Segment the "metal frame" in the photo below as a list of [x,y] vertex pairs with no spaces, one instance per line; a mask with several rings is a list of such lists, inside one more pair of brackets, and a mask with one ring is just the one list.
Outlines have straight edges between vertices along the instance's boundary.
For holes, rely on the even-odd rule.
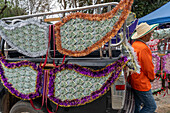
[[[103,57],[103,53],[101,49],[100,50],[100,56],[97,58],[66,58],[65,61],[71,63],[75,63],[84,66],[105,66],[110,63],[111,63],[119,58],[120,57],[112,57],[112,49],[110,48],[115,47],[120,45],[125,41],[126,35],[126,21],[123,25],[122,30],[123,28],[123,38],[119,43],[115,44],[111,44],[111,41],[109,41],[109,47],[108,52],[109,50],[109,56],[105,57]],[[1,19],[5,21],[14,20],[15,18],[15,20],[31,18],[36,17],[48,15],[52,15],[62,13],[72,12],[77,11],[90,9],[99,8],[103,7],[108,6],[108,11],[110,11],[112,5],[116,5],[119,3],[117,2],[109,2],[111,3],[107,3],[94,5],[82,7],[70,9],[62,10],[54,12],[40,13],[39,14],[25,15],[19,16],[4,18]],[[45,60],[46,59],[36,58],[25,58],[21,59],[13,58],[8,58],[5,60],[10,61],[15,61],[26,60],[30,61],[37,62],[37,63]],[[60,64],[62,62],[62,58],[50,58],[49,56],[48,61],[50,63],[52,63],[52,60],[55,59],[55,63],[56,62]],[[4,49],[4,51],[14,51],[14,49]]]
[[116,5],[119,3],[117,2],[109,2],[111,3],[106,3],[94,5],[81,7],[69,9],[61,10],[53,12],[49,12],[36,14],[27,15],[17,16],[5,18],[2,18],[2,20],[8,20],[19,19],[23,19],[35,17],[43,16],[48,15],[52,15],[62,13],[72,12],[77,11],[89,9],[97,8],[111,5]]
[[[77,64],[83,66],[98,66],[96,67],[101,66],[105,66],[109,64],[113,63],[113,61],[115,61],[119,59],[121,57],[117,56],[119,57],[115,57],[111,59],[105,58],[101,59],[100,57],[98,58],[65,58],[65,63],[69,63],[68,62],[72,64]],[[23,60],[29,61],[37,63],[44,62],[45,60],[45,58],[41,59],[43,58],[21,58],[23,59],[15,58],[7,58],[9,59],[5,59],[9,62],[15,62]],[[55,61],[56,65],[59,64],[61,64],[63,59],[64,58],[56,58]],[[53,59],[47,59],[48,63],[53,63]]]

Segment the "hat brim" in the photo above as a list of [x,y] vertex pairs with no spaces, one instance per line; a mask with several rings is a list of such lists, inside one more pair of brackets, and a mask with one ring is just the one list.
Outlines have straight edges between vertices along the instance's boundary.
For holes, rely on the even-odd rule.
[[137,39],[153,31],[159,24],[154,24],[149,26],[151,26],[151,29],[150,29],[146,32],[144,34],[138,35],[136,31],[131,37],[131,39]]

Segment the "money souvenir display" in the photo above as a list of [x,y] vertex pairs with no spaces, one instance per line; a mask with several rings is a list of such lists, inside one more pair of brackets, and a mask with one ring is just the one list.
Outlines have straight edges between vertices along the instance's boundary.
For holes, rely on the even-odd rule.
[[163,70],[168,74],[170,74],[170,53],[166,54],[168,55],[163,56]]
[[149,46],[149,47],[151,51],[157,51],[158,50],[158,46],[157,48],[159,42],[161,41],[158,39],[150,39],[152,40],[148,40],[150,41],[145,43]]
[[152,87],[151,86],[152,93],[157,93],[155,92],[161,91],[162,85],[162,79],[160,77],[159,79],[155,79],[152,83],[151,81],[151,85]]
[[[127,57],[122,54],[118,56],[119,57],[114,58],[111,64],[108,63],[98,70],[94,70],[91,66],[84,67],[77,64],[65,63],[64,60],[66,55],[73,57],[78,57],[85,56],[96,50],[100,48],[114,37],[120,29],[128,16],[130,12],[133,0],[120,0],[119,4],[117,5],[109,12],[101,14],[89,14],[78,12],[69,14],[60,21],[53,26],[33,19],[21,20],[13,20],[11,24],[8,24],[1,20],[0,21],[0,36],[13,48],[26,56],[33,57],[38,57],[42,56],[46,54],[46,57],[44,63],[37,64],[34,62],[23,60],[25,61],[12,62],[8,61],[5,56],[0,53],[0,78],[4,86],[15,96],[21,99],[29,100],[34,108],[34,109],[39,110],[43,107],[44,101],[45,99],[47,110],[50,112],[47,106],[47,98],[57,105],[58,110],[58,106],[65,107],[72,107],[84,105],[93,101],[97,99],[108,92],[112,84],[119,78],[122,71],[127,64],[132,67],[133,70],[140,73],[140,67],[137,61],[137,58],[131,46],[128,42],[126,38],[122,38],[122,42],[118,44],[122,44],[125,48],[128,53]],[[53,40],[53,53],[54,51],[52,68],[46,68],[47,61],[51,56],[49,49]],[[40,109],[36,109],[32,100],[42,96],[42,105]],[[55,58],[56,52],[55,48],[63,57],[63,61],[60,65],[56,65]]]
[[39,92],[41,87],[41,79],[43,72],[42,74],[42,69],[34,63],[27,61],[16,62],[10,63],[6,62],[6,60],[2,57],[0,57],[0,78],[5,87],[10,91],[8,92],[10,92],[17,97],[18,97],[21,99],[27,100],[36,98],[37,97],[41,96],[41,93]]
[[22,20],[15,19],[17,20],[13,20],[11,24],[8,24],[1,20],[0,21],[0,35],[12,48],[17,50],[19,52],[27,56],[32,57],[36,57],[40,56],[45,55],[48,48],[48,24],[44,23],[34,19]]
[[98,49],[103,45],[109,41],[110,39],[116,35],[118,31],[121,27],[126,19],[130,11],[133,0],[121,0],[118,5],[117,5],[109,12],[101,14],[88,14],[79,12],[75,13],[71,13],[71,14],[65,17],[59,22],[55,24],[56,36],[56,42],[57,50],[61,53],[67,55],[76,57],[85,56]]
[[160,39],[169,38],[170,36],[170,28],[168,28],[164,29],[154,30],[153,34],[153,38],[156,39]]
[[75,106],[83,105],[90,102],[91,102],[96,99],[105,94],[110,88],[111,84],[113,84],[118,78],[121,73],[122,70],[127,63],[128,61],[127,57],[123,57],[99,70],[95,70],[77,65],[70,64],[62,65],[58,70],[58,68],[51,70],[50,71],[48,86],[48,93],[49,99],[60,106],[66,106],[64,107]]
[[152,54],[152,61],[154,65],[154,72],[157,73],[157,71],[161,70],[160,69],[160,57],[156,54]]
[[[34,63],[27,61],[23,61],[10,63],[5,60],[2,55],[0,59],[1,60],[0,67],[0,77],[4,85],[9,91],[10,92],[17,97],[27,100],[33,99],[43,95],[48,96],[48,98],[58,105],[67,107],[72,106],[76,106],[83,105],[87,103],[91,102],[96,99],[103,95],[109,90],[111,85],[116,81],[121,73],[122,70],[129,60],[128,61],[127,57],[122,57],[116,61],[99,70],[95,70],[85,67],[80,66],[75,64],[64,64],[57,68],[46,70],[48,69],[45,70],[38,66]],[[44,78],[45,82],[42,82]],[[43,92],[41,92],[41,89],[43,89]]]

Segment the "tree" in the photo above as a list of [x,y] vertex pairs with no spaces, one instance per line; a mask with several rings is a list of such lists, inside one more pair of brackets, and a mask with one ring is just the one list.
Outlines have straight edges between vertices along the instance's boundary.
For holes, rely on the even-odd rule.
[[6,0],[0,0],[0,4],[1,2],[0,7],[0,18],[14,16],[22,15],[26,14],[25,10],[17,6],[15,6],[12,4],[10,4],[12,3]]
[[55,3],[54,0],[11,0],[11,3],[15,6],[19,7],[23,9],[29,14],[33,14],[43,12],[49,12],[51,9],[54,3]]
[[0,7],[0,14],[2,14],[7,7],[7,1],[6,0],[4,1],[5,0],[0,0],[0,4],[1,2]]
[[159,8],[168,2],[170,0],[134,0],[134,2],[132,8],[132,12],[134,12],[136,14],[137,18],[140,18],[150,13]]
[[[168,2],[170,0],[134,0],[134,2],[132,6],[132,12],[134,12],[135,13],[137,18],[140,18],[148,14],[162,6]],[[120,2],[120,0],[113,0],[115,1],[111,0],[57,0],[58,4],[59,2],[60,9],[74,8],[79,7],[93,5],[94,1],[95,3],[96,4],[102,3],[115,2]]]

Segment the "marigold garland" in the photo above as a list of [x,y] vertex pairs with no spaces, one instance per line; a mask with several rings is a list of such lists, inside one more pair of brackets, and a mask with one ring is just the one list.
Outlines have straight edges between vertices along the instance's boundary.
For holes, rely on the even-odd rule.
[[[58,38],[56,38],[56,42],[57,50],[61,53],[67,55],[76,57],[85,56],[98,49],[103,45],[109,41],[112,37],[116,35],[118,30],[120,29],[127,17],[131,9],[131,6],[133,2],[133,0],[121,0],[118,5],[109,12],[102,14],[90,14],[80,13],[82,12],[73,13],[63,18],[62,21],[59,22],[55,24],[55,28],[56,34],[54,35]],[[81,18],[79,19],[84,19],[92,21],[99,21],[109,19],[113,17],[118,10],[118,9],[122,9],[123,10],[120,17],[119,17],[118,21],[114,24],[113,29],[104,36],[103,37],[103,38],[95,43],[91,46],[87,47],[85,50],[79,51],[75,51],[69,50],[62,48],[60,31],[60,27],[64,25],[67,22],[72,19]]]

